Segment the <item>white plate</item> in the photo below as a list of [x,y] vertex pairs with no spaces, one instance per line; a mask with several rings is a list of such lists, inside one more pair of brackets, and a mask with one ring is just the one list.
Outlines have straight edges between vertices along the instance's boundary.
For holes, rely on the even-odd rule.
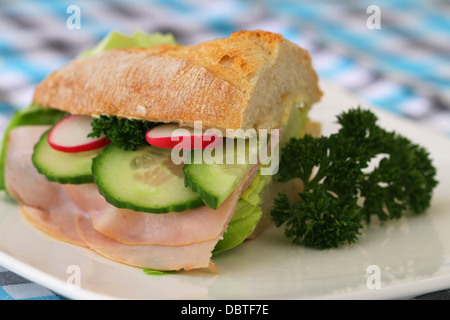
[[[331,250],[321,251],[293,245],[283,235],[282,229],[271,228],[261,236],[234,249],[217,256],[214,260],[219,274],[202,271],[185,272],[161,276],[147,276],[139,269],[119,264],[105,259],[86,249],[57,241],[36,230],[21,217],[17,205],[2,195],[0,199],[0,264],[20,275],[72,299],[401,299],[450,287],[450,139],[439,133],[373,108],[383,126],[389,129],[394,129],[426,147],[431,153],[438,171],[439,185],[435,192],[432,206],[426,215],[405,218],[382,225],[375,223],[364,229],[359,241],[355,244]],[[325,135],[335,130],[335,115],[347,108],[366,104],[329,83],[322,83],[325,94],[323,101],[315,107],[311,116],[323,123]],[[379,268],[381,288],[370,290],[367,284],[372,282],[367,268],[374,265]],[[80,287],[74,286],[71,281],[71,267],[80,272]]]

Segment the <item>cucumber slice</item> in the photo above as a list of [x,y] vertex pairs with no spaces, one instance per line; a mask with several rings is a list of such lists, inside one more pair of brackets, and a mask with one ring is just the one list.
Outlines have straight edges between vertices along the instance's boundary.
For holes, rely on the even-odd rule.
[[200,163],[188,163],[183,166],[183,170],[185,178],[185,184],[191,188],[194,192],[198,194],[205,204],[216,210],[228,197],[242,180],[249,170],[252,164],[250,159],[257,159],[254,156],[258,149],[257,145],[252,147],[247,139],[245,146],[245,159],[241,162],[237,162],[238,152],[243,152],[237,147],[237,143],[234,144],[234,150],[233,154],[234,160],[232,163],[227,163],[230,156],[226,154],[226,147],[223,151],[224,159],[222,163],[214,162],[209,164],[204,162]]
[[171,149],[164,149],[151,146],[144,146],[134,151],[120,149],[112,144],[104,148],[103,152],[93,160],[92,169],[98,189],[108,202],[116,207],[129,209],[140,212],[157,213],[179,212],[205,205],[198,195],[184,185],[182,166],[174,164],[171,158]]
[[48,143],[47,138],[50,131],[49,129],[41,137],[35,146],[32,161],[38,172],[46,176],[46,178],[50,181],[66,184],[75,184],[92,183],[94,180],[91,169],[92,163],[92,159],[101,153],[102,149],[99,149],[85,152],[71,153],[67,153],[55,150]]

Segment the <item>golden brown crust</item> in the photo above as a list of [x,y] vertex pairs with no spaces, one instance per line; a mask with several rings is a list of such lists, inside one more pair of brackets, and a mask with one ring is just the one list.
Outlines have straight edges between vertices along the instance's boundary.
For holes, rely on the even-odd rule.
[[262,31],[238,31],[223,39],[218,39],[191,46],[166,45],[149,48],[139,48],[110,50],[90,57],[74,60],[64,67],[52,74],[35,89],[34,102],[45,106],[63,110],[71,113],[97,115],[104,114],[162,122],[177,122],[183,125],[192,125],[194,121],[202,121],[203,126],[224,129],[272,128],[280,127],[284,108],[280,102],[284,96],[300,94],[311,104],[319,100],[322,93],[318,87],[317,75],[312,67],[310,57],[307,52],[278,34]]

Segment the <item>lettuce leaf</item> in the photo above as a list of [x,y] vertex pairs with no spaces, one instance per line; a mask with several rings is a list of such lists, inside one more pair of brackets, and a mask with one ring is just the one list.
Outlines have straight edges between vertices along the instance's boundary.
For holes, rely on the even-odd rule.
[[301,106],[294,105],[289,118],[285,126],[282,140],[280,143],[280,147],[282,147],[292,138],[300,138],[304,127],[309,119],[308,114],[311,107],[309,106],[299,107]]
[[153,276],[166,275],[172,274],[178,272],[175,270],[157,270],[148,268],[144,268],[142,269],[145,274]]
[[117,31],[114,31],[110,33],[93,48],[84,52],[80,54],[77,58],[82,58],[94,55],[105,51],[111,49],[121,48],[144,47],[150,47],[159,45],[163,44],[176,45],[178,44],[174,38],[173,35],[169,34],[153,33],[155,34],[146,34],[139,31],[135,32],[132,36],[125,35]]
[[215,254],[228,250],[240,244],[253,233],[263,213],[260,205],[261,201],[260,194],[263,188],[272,180],[272,176],[261,175],[259,172],[246,191],[242,195],[238,201],[235,213],[229,223],[226,231],[223,236],[223,237],[216,245],[213,252]]

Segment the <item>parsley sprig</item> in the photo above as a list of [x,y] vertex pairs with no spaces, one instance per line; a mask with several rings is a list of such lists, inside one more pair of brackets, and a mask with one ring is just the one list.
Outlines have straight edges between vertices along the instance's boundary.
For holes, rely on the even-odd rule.
[[158,124],[153,122],[139,120],[122,118],[111,116],[102,115],[99,117],[94,119],[91,124],[92,128],[92,132],[87,137],[99,137],[104,134],[111,142],[113,144],[124,150],[136,150],[138,147],[146,144],[146,140],[145,135],[147,131]]
[[377,124],[378,118],[370,111],[359,107],[342,113],[336,117],[340,127],[337,133],[317,138],[307,135],[300,139],[291,139],[284,147],[280,161],[279,178],[283,182],[296,178],[302,179],[304,189],[299,194],[301,200],[291,206],[287,194],[281,193],[275,201],[271,216],[277,228],[285,224],[285,235],[296,244],[303,244],[321,249],[334,248],[346,243],[356,242],[363,226],[363,221],[369,223],[374,215],[382,221],[401,218],[406,212],[422,215],[430,205],[433,190],[438,183],[435,178],[436,172],[429,154],[424,148],[412,142],[405,137],[382,128]]

